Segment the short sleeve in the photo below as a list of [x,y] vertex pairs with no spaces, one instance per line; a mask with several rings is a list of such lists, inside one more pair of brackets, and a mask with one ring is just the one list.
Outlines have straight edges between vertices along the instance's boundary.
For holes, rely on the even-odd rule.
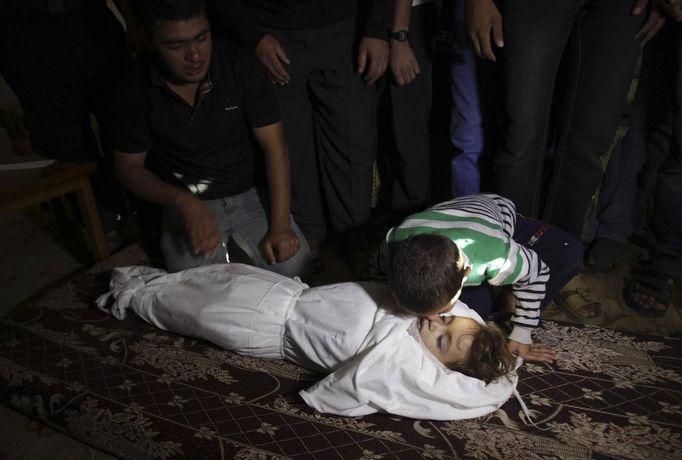
[[112,146],[114,150],[125,153],[136,153],[147,152],[152,144],[152,137],[149,120],[149,92],[145,88],[145,78],[141,68],[137,67],[129,70],[117,85],[109,106],[109,124]]

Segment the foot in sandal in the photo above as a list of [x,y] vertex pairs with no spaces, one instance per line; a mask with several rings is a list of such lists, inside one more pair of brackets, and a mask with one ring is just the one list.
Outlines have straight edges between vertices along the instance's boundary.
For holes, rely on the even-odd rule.
[[625,246],[622,242],[607,238],[602,237],[595,240],[590,246],[586,253],[584,264],[583,272],[589,273],[612,272],[619,268],[621,264]]
[[603,312],[601,302],[594,298],[591,292],[580,275],[576,275],[573,279],[571,279],[554,300],[558,308],[572,320],[585,324],[598,324],[603,318]]
[[634,277],[626,283],[623,292],[623,297],[627,306],[634,311],[643,316],[654,318],[663,317],[672,301],[672,292],[674,283],[674,279],[671,275],[656,270],[646,269],[636,272]]

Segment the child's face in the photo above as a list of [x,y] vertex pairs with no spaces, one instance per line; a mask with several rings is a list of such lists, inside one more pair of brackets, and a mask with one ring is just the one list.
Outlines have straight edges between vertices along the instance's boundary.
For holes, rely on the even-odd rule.
[[421,318],[419,329],[421,338],[428,350],[445,365],[457,364],[464,360],[468,354],[474,334],[483,327],[471,318],[454,316],[442,317],[438,316],[437,319]]

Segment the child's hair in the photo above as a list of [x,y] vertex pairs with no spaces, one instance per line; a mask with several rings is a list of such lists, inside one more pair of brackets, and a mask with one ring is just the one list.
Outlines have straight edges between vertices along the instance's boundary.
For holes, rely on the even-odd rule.
[[206,12],[206,6],[204,0],[138,0],[135,4],[138,17],[142,26],[148,29],[157,20],[163,20],[178,21],[192,19]]
[[472,334],[473,338],[467,355],[462,362],[449,365],[448,367],[465,375],[482,380],[487,384],[503,376],[510,378],[510,374],[515,368],[516,359],[507,347],[507,338],[503,331],[493,322],[488,322],[485,326],[481,326],[478,331]]
[[446,305],[462,287],[465,267],[459,267],[460,252],[455,243],[448,238],[437,234],[418,234],[399,242],[392,243],[389,249],[390,258],[387,276],[388,284],[394,296],[398,308],[404,312],[420,316],[434,313]]

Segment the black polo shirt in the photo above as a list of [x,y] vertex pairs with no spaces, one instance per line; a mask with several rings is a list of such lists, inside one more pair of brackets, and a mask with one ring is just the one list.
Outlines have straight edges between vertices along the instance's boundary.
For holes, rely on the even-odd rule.
[[212,199],[239,194],[254,185],[254,148],[250,128],[267,126],[281,120],[275,94],[260,62],[255,59],[253,53],[233,43],[214,43],[212,59],[207,77],[212,84],[211,90],[191,106],[168,88],[162,74],[154,61],[148,58],[138,60],[123,79],[112,101],[111,122],[112,147],[122,153],[136,153],[147,152],[146,167],[167,182],[187,188],[202,199]]

